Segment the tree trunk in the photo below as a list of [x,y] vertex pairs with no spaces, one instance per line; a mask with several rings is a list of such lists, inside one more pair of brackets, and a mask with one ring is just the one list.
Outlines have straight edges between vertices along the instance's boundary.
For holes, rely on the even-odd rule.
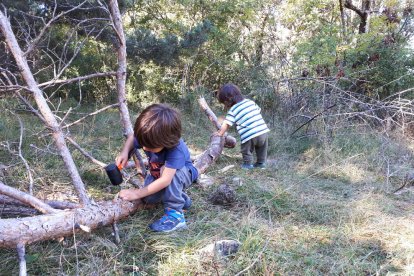
[[[134,132],[131,122],[130,116],[128,110],[126,96],[127,96],[126,89],[127,61],[126,46],[126,42],[122,24],[122,19],[118,4],[116,0],[109,0],[109,6],[113,28],[118,38],[119,45],[117,45],[118,68],[116,78],[117,76],[117,88],[119,108],[123,129],[123,133],[125,137]],[[134,156],[136,157],[139,168],[137,168],[142,176],[146,173],[144,164],[143,159],[139,152],[140,151],[134,151]]]
[[122,18],[119,10],[118,5],[116,0],[109,0],[109,7],[114,30],[117,35],[118,39],[119,45],[117,45],[118,67],[117,72],[117,88],[119,107],[121,118],[122,124],[124,128],[124,135],[126,136],[133,132],[133,130],[128,110],[126,96],[126,79],[127,71],[126,48],[126,42],[124,33],[122,25]]
[[343,41],[346,41],[346,23],[345,16],[344,5],[343,0],[339,0],[339,5],[341,18],[342,32]]
[[[218,121],[217,117],[212,110],[211,110],[206,101],[202,96],[198,101],[201,108],[205,113],[209,119],[213,124],[218,131],[221,127],[221,126]],[[236,145],[236,139],[226,133],[224,136],[225,138],[224,147],[230,148],[234,148]]]
[[360,18],[359,31],[360,35],[362,33],[366,33],[368,32],[369,20],[370,8],[371,4],[371,0],[363,0],[361,9],[357,8],[354,4],[353,6],[352,0],[345,0],[345,2],[344,7],[345,7],[357,13]]

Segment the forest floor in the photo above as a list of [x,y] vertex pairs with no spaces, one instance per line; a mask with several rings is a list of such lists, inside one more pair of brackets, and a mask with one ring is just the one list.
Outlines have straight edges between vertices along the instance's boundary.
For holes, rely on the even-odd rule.
[[[186,214],[188,229],[167,234],[153,234],[146,226],[162,215],[162,208],[141,211],[119,224],[121,244],[115,245],[110,226],[88,234],[78,234],[63,241],[49,241],[27,246],[28,275],[235,275],[240,272],[248,275],[414,275],[414,190],[407,189],[397,195],[393,193],[413,167],[414,143],[397,134],[390,136],[364,128],[353,127],[336,131],[329,139],[307,137],[291,138],[285,126],[272,126],[270,137],[269,161],[266,169],[243,170],[239,168],[241,157],[238,146],[234,149],[225,149],[221,157],[205,174],[213,182],[209,187],[195,183],[188,191],[193,201],[192,207]],[[99,115],[72,130],[72,134],[82,146],[103,162],[112,162],[122,144],[121,130],[113,132],[118,123],[117,112],[113,112]],[[61,162],[55,157],[33,149],[29,159],[38,161],[33,169],[45,173],[36,175],[36,189],[38,197],[53,199],[74,199],[74,194],[68,181],[62,173]],[[79,169],[91,195],[96,199],[110,199],[119,191],[119,187],[112,187],[103,170],[86,161],[73,149]],[[212,128],[207,119],[195,114],[185,114],[183,136],[193,155],[201,153],[207,146]],[[199,251],[209,244],[225,239],[237,240],[241,245],[236,253],[223,258],[208,258]],[[18,275],[18,265],[16,250],[0,249],[0,275]],[[236,201],[229,206],[213,205],[208,198],[221,184],[228,184],[236,193]],[[33,131],[27,144],[37,143],[39,148],[48,144]],[[25,171],[10,171],[3,181],[10,183]],[[16,140],[16,133],[3,132],[1,140]],[[1,120],[4,129],[18,125],[12,121]],[[0,160],[7,161],[10,157],[0,150]],[[235,165],[225,172],[220,169]]]

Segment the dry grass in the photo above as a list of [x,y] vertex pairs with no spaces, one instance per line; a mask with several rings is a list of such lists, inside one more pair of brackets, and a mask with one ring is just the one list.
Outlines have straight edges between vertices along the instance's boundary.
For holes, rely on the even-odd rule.
[[[219,172],[220,168],[241,162],[238,148],[225,151],[220,160],[210,168],[208,175],[216,180],[213,187],[203,188],[196,184],[189,190],[194,205],[187,215],[189,229],[165,235],[153,234],[146,226],[162,214],[161,208],[143,211],[120,224],[122,244],[114,244],[109,226],[87,235],[66,238],[65,242],[50,241],[32,245],[27,248],[28,271],[30,275],[232,275],[244,270],[244,275],[414,275],[413,192],[407,192],[397,196],[390,193],[401,181],[413,162],[413,143],[396,137],[388,138],[373,132],[338,133],[328,146],[311,139],[289,139],[282,130],[272,131],[269,167],[265,170],[243,171],[236,166],[224,174]],[[73,192],[56,156],[35,151],[30,152],[28,143],[34,143],[40,148],[47,146],[47,141],[30,136],[30,142],[26,141],[25,152],[36,173],[36,191],[40,196],[50,198],[73,198]],[[115,112],[99,116],[71,131],[84,147],[104,162],[112,161],[123,142],[121,134],[110,132],[117,126],[118,116]],[[76,161],[90,193],[96,198],[109,198],[118,190],[111,187],[103,172],[75,154]],[[206,147],[211,127],[203,116],[195,117],[191,114],[184,116],[185,125],[184,136],[193,154],[198,154]],[[222,260],[204,258],[198,252],[202,247],[222,239],[234,239],[243,243],[237,253]],[[221,183],[232,184],[238,196],[236,204],[229,206],[216,206],[208,202],[208,195]],[[11,157],[0,149],[0,163],[16,163],[1,180],[24,189],[25,173],[16,157]],[[15,275],[19,272],[15,250],[1,249],[0,275]],[[0,132],[0,141],[15,140],[15,132]],[[235,176],[242,179],[241,185],[235,185],[232,180]]]

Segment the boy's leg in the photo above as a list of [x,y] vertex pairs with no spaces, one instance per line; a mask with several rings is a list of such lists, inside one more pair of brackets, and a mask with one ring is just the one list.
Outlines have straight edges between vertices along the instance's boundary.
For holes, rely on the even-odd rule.
[[191,185],[192,181],[190,172],[188,168],[185,167],[177,171],[171,183],[167,187],[162,190],[162,201],[164,205],[165,211],[165,215],[161,218],[153,223],[149,226],[153,231],[160,232],[170,232],[181,228],[186,227],[186,223],[183,212],[183,208],[187,199],[188,201],[189,199],[188,195],[185,194],[183,190]]
[[189,200],[189,196],[184,192],[184,189],[188,188],[192,183],[191,175],[190,171],[186,166],[184,168],[177,170],[175,175],[170,185],[166,187],[163,196],[162,200],[165,208],[170,208],[175,210],[182,213],[185,203]]
[[[165,208],[170,208],[181,212],[184,205],[190,200],[188,195],[183,191],[191,185],[191,174],[188,168],[184,166],[184,168],[177,170],[175,175],[170,185],[160,191],[156,193],[143,198],[144,202],[150,204],[154,204],[158,203],[163,202]],[[144,186],[148,186],[150,184],[155,180],[154,177],[148,174],[144,182]]]
[[255,148],[257,157],[257,163],[261,164],[265,164],[267,159],[268,143],[268,133],[266,133],[254,138],[255,140],[256,138],[256,144]]
[[252,139],[242,144],[241,145],[241,151],[244,165],[245,164],[252,164],[253,162],[253,152],[254,148]]

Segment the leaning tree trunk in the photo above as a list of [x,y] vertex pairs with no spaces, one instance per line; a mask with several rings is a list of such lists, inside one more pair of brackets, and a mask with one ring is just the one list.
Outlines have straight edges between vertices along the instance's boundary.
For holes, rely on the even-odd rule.
[[28,65],[27,61],[20,47],[12,30],[9,22],[3,13],[0,10],[0,29],[4,36],[8,47],[15,59],[22,76],[34,98],[41,114],[45,120],[47,127],[51,130],[53,138],[60,155],[61,156],[68,171],[80,201],[85,206],[90,204],[90,200],[87,195],[86,189],[77,169],[70,152],[66,144],[64,135],[60,126],[53,114],[35,80]]
[[[123,132],[125,137],[133,133],[133,129],[127,105],[126,95],[127,97],[126,88],[127,64],[126,41],[122,24],[122,19],[120,11],[116,0],[109,0],[109,7],[113,28],[118,37],[117,54],[118,59],[117,80],[117,89],[119,108],[120,115],[123,128]],[[135,151],[134,155],[137,161],[138,169],[141,175],[145,175],[145,168],[144,163],[139,151]]]
[[[208,105],[204,97],[200,97],[198,101],[201,108],[205,113],[209,119],[213,124],[218,131],[221,127],[220,123],[218,121],[217,117]],[[224,143],[224,147],[229,148],[234,148],[236,145],[236,139],[226,133],[225,133],[224,137],[225,137]]]
[[119,107],[124,134],[126,136],[132,133],[133,130],[128,110],[126,96],[126,81],[127,71],[126,48],[126,42],[124,33],[122,25],[122,21],[121,14],[119,10],[118,5],[116,0],[109,0],[109,7],[113,28],[116,34],[118,39],[117,52],[118,59],[117,80],[117,91],[118,97]]

